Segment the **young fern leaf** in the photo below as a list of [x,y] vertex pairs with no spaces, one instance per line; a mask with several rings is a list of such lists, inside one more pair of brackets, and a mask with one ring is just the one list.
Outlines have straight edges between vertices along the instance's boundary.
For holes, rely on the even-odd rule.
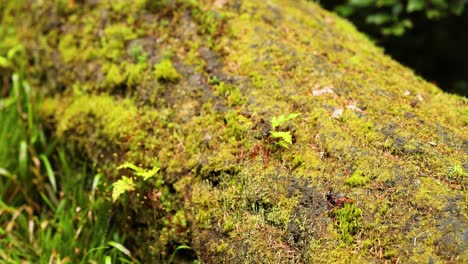
[[128,162],[126,162],[123,164],[116,168],[119,170],[124,169],[130,169],[136,172],[139,172],[145,170],[137,166],[132,163]]
[[[132,178],[124,176],[119,180],[112,184],[112,199],[114,203],[122,194],[126,192],[135,190],[136,186]],[[145,181],[150,178],[155,176],[159,172],[160,168],[157,162],[154,167],[149,170],[139,167],[132,163],[127,162],[117,167],[118,170],[127,169],[132,170],[134,175],[140,177]]]
[[270,131],[271,135],[274,139],[275,138],[280,140],[275,144],[277,144],[285,148],[289,148],[290,145],[292,145],[292,136],[291,132],[287,131],[286,132],[278,131]]
[[158,167],[154,167],[154,168],[150,170],[146,170],[140,171],[134,173],[136,176],[143,177],[144,182],[145,181],[150,178],[156,175],[158,172],[160,168]]
[[300,116],[300,113],[295,113],[291,114],[287,115],[289,116],[281,115],[277,117],[274,117],[272,118],[271,123],[273,129],[283,124],[288,121],[297,117]]
[[115,202],[123,193],[134,190],[136,186],[133,180],[134,179],[128,178],[130,177],[123,176],[122,178],[112,184],[112,201]]
[[141,168],[137,166],[132,163],[127,162],[117,167],[118,170],[125,169],[129,169],[134,171],[134,175],[137,176],[142,177],[144,181],[154,176],[158,173],[160,169],[159,166],[154,166],[152,169],[148,170]]

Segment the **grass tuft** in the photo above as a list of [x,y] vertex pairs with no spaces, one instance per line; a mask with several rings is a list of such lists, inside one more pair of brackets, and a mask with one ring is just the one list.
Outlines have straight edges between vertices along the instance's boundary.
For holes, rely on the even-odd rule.
[[57,143],[47,141],[38,118],[37,104],[30,87],[20,74],[15,73],[10,76],[0,76],[0,79],[10,78],[12,82],[3,82],[0,86],[0,91],[6,91],[0,97],[0,263],[100,263],[111,262],[136,263],[128,251],[122,251],[125,237],[119,234],[114,223],[111,201],[106,196],[107,191],[102,176],[89,171],[85,165],[70,164],[64,147]]

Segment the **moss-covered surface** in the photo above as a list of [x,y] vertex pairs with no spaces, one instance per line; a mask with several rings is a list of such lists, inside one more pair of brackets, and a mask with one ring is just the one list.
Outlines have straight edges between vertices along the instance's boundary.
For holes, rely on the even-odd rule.
[[[161,166],[160,176],[147,182],[117,202],[116,209],[125,219],[129,237],[127,245],[145,264],[165,261],[181,245],[189,245],[193,250],[179,249],[176,260],[197,258],[206,263],[349,263],[382,262],[421,263],[468,262],[468,237],[467,200],[468,104],[465,98],[446,94],[388,57],[347,22],[306,1],[195,1],[183,0],[151,1],[1,1],[3,26],[11,25],[28,49],[31,59],[30,76],[48,99],[42,106],[42,117],[52,130],[78,154],[90,160],[106,174],[110,184],[122,174],[115,168],[126,161],[150,169],[157,160]],[[285,132],[291,136],[291,144],[282,147],[270,131]],[[294,113],[301,115],[272,128],[272,119]]]

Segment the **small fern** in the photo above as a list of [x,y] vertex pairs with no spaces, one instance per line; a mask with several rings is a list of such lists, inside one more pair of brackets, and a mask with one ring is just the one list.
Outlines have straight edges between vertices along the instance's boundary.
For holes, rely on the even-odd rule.
[[125,169],[129,169],[133,171],[135,176],[137,176],[142,177],[144,181],[154,176],[158,173],[160,169],[159,166],[154,166],[152,169],[148,170],[141,168],[137,166],[132,163],[127,162],[121,165],[122,166],[117,167],[118,170]]
[[114,202],[124,193],[135,190],[136,185],[135,184],[132,178],[131,178],[124,176],[122,178],[112,184],[113,189],[112,192],[112,201]]
[[271,136],[276,139],[280,139],[279,140],[276,144],[285,148],[289,148],[290,145],[292,145],[292,135],[290,131],[283,132],[281,131],[270,131]]
[[[126,192],[135,190],[136,186],[134,179],[124,176],[120,179],[112,184],[112,199],[114,203],[122,194]],[[141,177],[145,181],[150,178],[154,177],[159,171],[160,169],[159,165],[156,164],[153,168],[148,170],[143,168],[139,167],[132,163],[127,162],[117,167],[118,170],[127,169],[133,171],[134,176]]]
[[283,115],[277,117],[273,117],[271,121],[271,125],[273,129],[274,129],[279,126],[283,124],[288,121],[298,117],[299,115],[300,117],[300,113],[292,113],[287,116]]
[[277,139],[276,145],[283,147],[288,149],[292,143],[292,133],[289,131],[276,131],[275,129],[288,121],[298,117],[301,113],[292,113],[287,116],[283,115],[281,115],[277,117],[273,117],[271,121],[271,124],[273,131],[269,131],[272,138]]

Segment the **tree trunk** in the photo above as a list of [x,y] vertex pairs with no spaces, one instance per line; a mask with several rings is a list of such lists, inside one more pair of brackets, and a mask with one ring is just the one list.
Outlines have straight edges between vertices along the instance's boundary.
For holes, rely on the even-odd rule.
[[[46,98],[41,107],[42,119],[62,141],[67,143],[76,158],[89,160],[106,175],[110,200],[111,184],[124,177],[133,177],[137,188],[116,198],[114,214],[124,223],[128,236],[127,245],[145,263],[166,262],[174,252],[177,262],[197,258],[203,263],[335,263],[406,262],[410,263],[467,262],[467,194],[468,110],[466,98],[444,93],[387,56],[348,22],[310,2],[300,1],[147,0],[131,1],[32,1],[3,1],[2,25],[13,25],[31,56],[30,77]],[[117,169],[125,163],[146,169],[160,167],[158,174],[146,180],[136,176],[132,169]]]

